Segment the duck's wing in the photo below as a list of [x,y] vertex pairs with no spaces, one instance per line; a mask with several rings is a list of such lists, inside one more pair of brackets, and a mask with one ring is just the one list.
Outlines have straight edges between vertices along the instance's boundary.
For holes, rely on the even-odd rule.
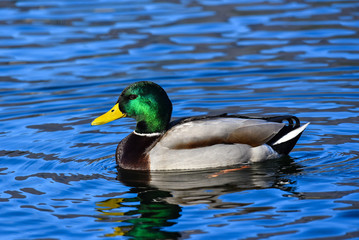
[[189,118],[178,121],[166,132],[160,140],[162,146],[173,149],[187,149],[203,147],[218,144],[234,144],[236,143],[249,145],[253,147],[259,146],[269,142],[270,140],[275,139],[278,134],[286,125],[282,122],[285,116],[279,117],[263,119],[257,118],[251,118],[239,116],[232,116],[222,115],[224,116],[207,117]]

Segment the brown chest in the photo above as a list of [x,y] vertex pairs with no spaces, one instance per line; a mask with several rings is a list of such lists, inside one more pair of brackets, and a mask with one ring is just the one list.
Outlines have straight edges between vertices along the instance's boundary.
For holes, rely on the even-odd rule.
[[149,161],[148,152],[158,140],[159,136],[144,136],[138,135],[134,133],[131,133],[118,144],[116,152],[116,161],[119,167],[126,169],[141,170],[149,170]]

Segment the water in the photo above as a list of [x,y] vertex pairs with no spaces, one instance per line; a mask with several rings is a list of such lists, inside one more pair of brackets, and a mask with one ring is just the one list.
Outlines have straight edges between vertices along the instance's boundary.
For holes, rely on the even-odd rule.
[[[359,239],[359,133],[359,64],[359,3],[355,1],[311,1],[260,0],[252,1],[217,1],[211,0],[155,1],[151,0],[123,1],[94,0],[90,1],[0,1],[0,119],[1,123],[0,134],[0,239],[116,239],[120,238],[155,239]],[[224,174],[218,169],[203,171],[152,174],[150,183],[146,174],[116,170],[114,154],[117,143],[134,129],[134,120],[124,119],[102,126],[91,126],[90,121],[113,106],[123,88],[140,79],[154,81],[165,88],[174,104],[173,117],[221,113],[225,112],[252,115],[294,114],[303,121],[311,123],[289,157],[251,166]]]

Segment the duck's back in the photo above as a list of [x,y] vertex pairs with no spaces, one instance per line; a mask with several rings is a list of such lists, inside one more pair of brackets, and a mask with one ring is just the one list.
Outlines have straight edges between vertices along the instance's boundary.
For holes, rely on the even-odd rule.
[[259,146],[267,142],[275,136],[285,125],[284,123],[271,122],[261,119],[253,119],[234,117],[207,117],[209,118],[185,120],[175,125],[170,129],[166,133],[161,139],[163,146],[173,149],[188,149],[213,145],[218,144],[233,144],[237,143],[246,144],[254,147]]

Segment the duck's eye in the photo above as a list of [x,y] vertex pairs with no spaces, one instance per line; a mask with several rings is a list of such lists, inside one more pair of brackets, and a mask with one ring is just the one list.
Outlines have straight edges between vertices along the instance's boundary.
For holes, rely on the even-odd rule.
[[133,100],[137,98],[138,96],[139,95],[132,94],[128,96],[129,100]]

